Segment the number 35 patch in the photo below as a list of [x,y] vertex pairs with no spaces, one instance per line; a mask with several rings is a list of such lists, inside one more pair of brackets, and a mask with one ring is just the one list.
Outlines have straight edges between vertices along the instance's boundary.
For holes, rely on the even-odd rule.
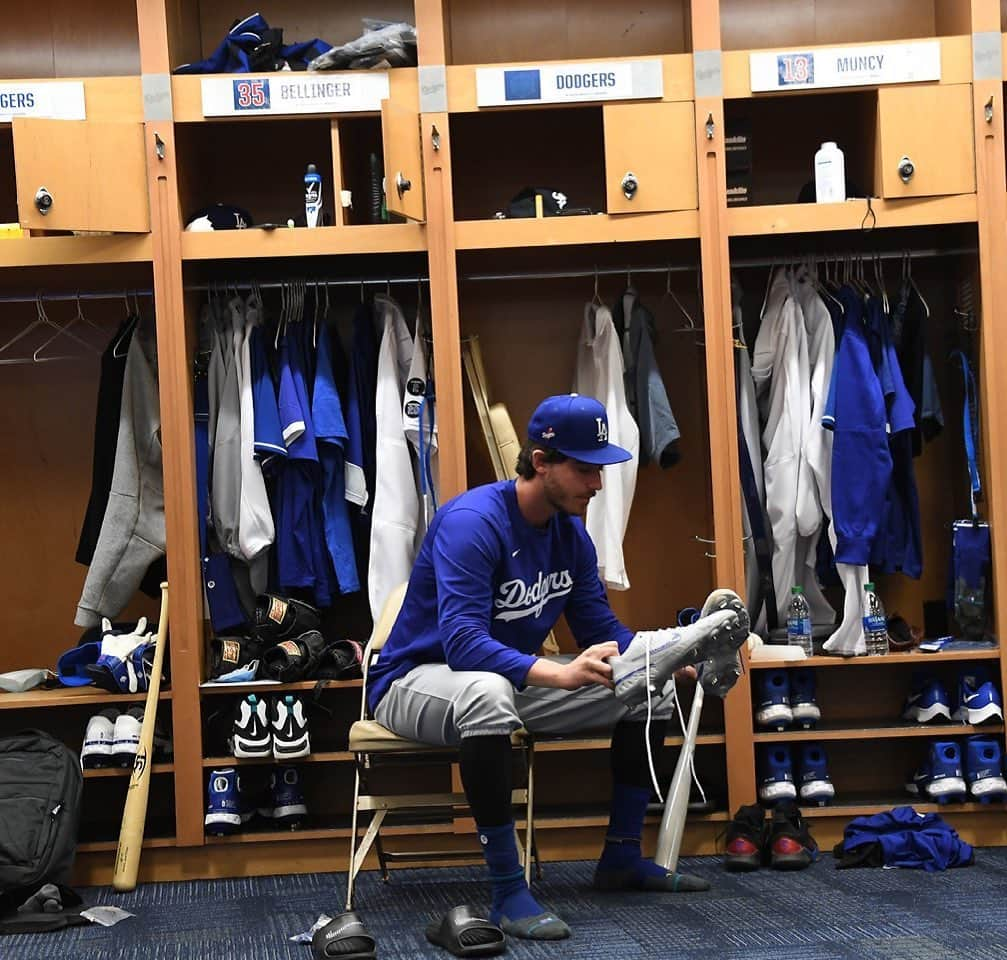
[[779,86],[813,85],[815,81],[814,72],[814,53],[790,53],[777,56],[778,78]]
[[234,110],[268,110],[270,106],[270,99],[269,80],[265,78],[246,78],[233,80]]

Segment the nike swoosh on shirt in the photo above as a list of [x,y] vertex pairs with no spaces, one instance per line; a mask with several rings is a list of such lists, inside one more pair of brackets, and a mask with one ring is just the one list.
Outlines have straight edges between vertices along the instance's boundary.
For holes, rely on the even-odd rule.
[[520,548],[518,548],[518,549],[512,552],[511,557],[513,558],[517,556],[520,552]]

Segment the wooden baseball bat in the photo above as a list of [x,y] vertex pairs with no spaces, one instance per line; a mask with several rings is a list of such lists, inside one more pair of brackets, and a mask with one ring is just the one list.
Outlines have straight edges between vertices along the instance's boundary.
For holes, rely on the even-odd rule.
[[161,601],[153,664],[145,704],[139,742],[125,802],[113,874],[113,887],[121,892],[133,890],[136,885],[147,811],[151,772],[153,739],[162,672],[162,667],[167,638],[168,614],[168,583],[161,582]]
[[659,833],[655,862],[670,872],[675,872],[686,820],[692,777],[691,768],[704,696],[703,686],[697,681],[684,740],[668,792]]

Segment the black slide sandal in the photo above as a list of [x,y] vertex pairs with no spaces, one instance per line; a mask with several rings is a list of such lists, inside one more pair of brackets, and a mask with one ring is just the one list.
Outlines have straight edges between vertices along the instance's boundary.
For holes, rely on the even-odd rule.
[[506,949],[506,937],[502,930],[485,918],[480,916],[474,908],[468,905],[460,905],[449,910],[439,922],[433,922],[426,927],[425,934],[428,941],[447,950],[457,957],[475,957],[497,955]]
[[329,958],[341,958],[341,960],[375,960],[376,955],[374,939],[366,929],[355,911],[347,911],[337,916],[323,927],[316,931],[312,938],[312,950],[316,960],[329,960]]

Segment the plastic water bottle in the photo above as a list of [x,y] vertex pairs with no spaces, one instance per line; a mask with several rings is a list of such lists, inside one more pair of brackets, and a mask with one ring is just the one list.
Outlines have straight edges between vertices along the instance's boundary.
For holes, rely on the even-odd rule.
[[846,201],[845,162],[844,155],[835,142],[824,142],[816,153],[814,165],[815,173],[816,203],[832,203]]
[[865,594],[864,603],[863,630],[866,642],[866,651],[868,655],[887,655],[889,651],[889,639],[886,616],[883,604],[875,591],[875,584],[869,582],[864,585]]
[[803,593],[803,587],[795,584],[792,588],[792,594],[787,613],[787,624],[788,644],[802,648],[807,656],[813,656],[812,630],[809,605]]

